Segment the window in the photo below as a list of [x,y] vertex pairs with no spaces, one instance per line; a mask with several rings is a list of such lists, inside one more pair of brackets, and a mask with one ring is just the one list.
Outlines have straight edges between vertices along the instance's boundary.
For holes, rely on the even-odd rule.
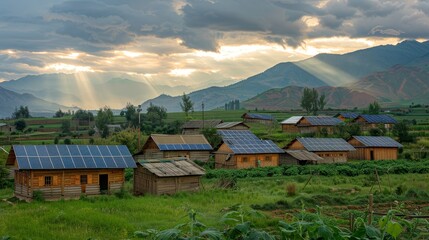
[[44,178],[45,182],[45,184],[43,185],[47,186],[51,186],[52,184],[52,176],[45,176],[45,180]]
[[271,156],[266,156],[265,159],[266,162],[270,162],[271,160]]
[[242,162],[248,162],[248,158],[246,157],[242,157]]
[[81,175],[80,178],[80,183],[83,184],[87,184],[88,180],[87,182],[87,175]]

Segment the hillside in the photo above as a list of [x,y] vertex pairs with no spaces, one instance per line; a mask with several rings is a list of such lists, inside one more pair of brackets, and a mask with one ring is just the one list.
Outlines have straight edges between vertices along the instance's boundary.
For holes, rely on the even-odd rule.
[[[361,50],[345,54],[320,54],[314,57],[294,63],[288,62],[278,64],[271,68],[261,73],[231,85],[224,87],[213,87],[193,92],[188,95],[195,104],[195,110],[201,109],[201,101],[205,103],[206,109],[211,109],[222,106],[227,102],[236,99],[243,101],[251,98],[265,91],[275,88],[284,88],[289,86],[310,87],[320,87],[324,86],[343,87],[349,87],[357,84],[360,86],[352,88],[367,90],[372,85],[369,81],[360,83],[360,79],[377,72],[383,71],[399,64],[403,65],[415,61],[426,62],[420,58],[429,54],[429,41],[421,43],[416,41],[404,41],[396,45],[385,45]],[[151,103],[164,106],[170,111],[180,111],[180,97],[174,97],[163,95],[158,97],[144,102],[142,106],[146,107]],[[351,103],[347,98],[343,99],[346,103],[334,99],[341,99],[342,94],[349,93],[356,94],[355,91],[339,88],[334,91],[332,89],[328,91],[332,96],[332,103],[337,101],[340,106],[361,106],[360,102]],[[370,99],[384,97],[374,90],[370,94]],[[426,85],[422,86],[421,92],[426,90]],[[298,109],[299,105],[294,104],[293,107]],[[256,100],[248,101],[248,104]],[[396,100],[401,101],[402,97]],[[286,103],[290,106],[293,103]],[[408,72],[412,76],[414,73]],[[408,82],[412,85],[412,80]],[[361,99],[358,95],[356,99]]]
[[67,107],[40,99],[30,94],[24,93],[26,94],[21,94],[8,90],[4,88],[0,87],[0,118],[5,118],[10,117],[15,109],[16,108],[22,105],[24,106],[28,106],[31,115],[36,116],[52,116],[58,109],[67,110],[72,108]]
[[[285,88],[269,90],[250,99],[241,104],[247,109],[274,110],[282,110],[299,109],[303,90],[303,87],[290,86]],[[376,99],[375,97],[364,92],[349,89],[342,87],[337,87],[323,86],[316,89],[320,95],[325,94],[327,102],[326,108],[330,107],[337,108],[342,108],[365,107]]]

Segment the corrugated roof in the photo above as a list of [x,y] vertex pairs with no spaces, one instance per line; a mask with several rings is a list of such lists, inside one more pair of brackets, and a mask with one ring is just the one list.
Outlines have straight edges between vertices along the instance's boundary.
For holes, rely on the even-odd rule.
[[205,135],[171,135],[157,134],[153,134],[150,136],[160,149],[161,150],[166,150],[166,151],[170,150],[174,151],[175,150],[212,150],[211,146],[204,136]]
[[304,117],[302,116],[293,116],[281,122],[281,124],[296,124]]
[[375,115],[361,114],[363,115],[358,115],[365,119],[366,122],[371,123],[380,123],[387,124],[391,123],[394,124],[398,122],[392,117],[388,115]]
[[6,123],[0,123],[0,127],[4,126],[8,126],[7,125]]
[[309,123],[314,126],[334,126],[342,123],[342,121],[340,119],[332,117],[326,116],[305,116],[304,118],[308,120]]
[[159,177],[168,177],[191,176],[200,176],[205,174],[205,170],[199,166],[195,163],[186,158],[172,158],[168,159],[164,159],[146,160],[139,161],[139,164],[145,168],[152,173]]
[[367,147],[387,147],[402,148],[403,146],[399,143],[393,139],[389,137],[383,136],[353,136],[356,140],[360,142]]
[[[187,122],[182,126],[182,129],[199,129],[203,128],[203,121],[201,120],[191,120]],[[217,119],[213,119],[215,120],[204,120],[204,128],[213,128],[217,125],[223,122],[224,121]]]
[[271,115],[264,114],[252,113],[246,113],[242,115],[242,118],[259,119],[264,120],[274,120],[274,117]]
[[285,152],[289,154],[298,160],[303,161],[318,161],[323,160],[323,158],[314,153],[310,152],[306,150],[286,150]]
[[280,149],[275,143],[270,140],[261,140],[250,131],[248,130],[218,130],[218,132],[221,136],[224,143],[228,145],[228,146],[234,153],[239,154],[247,154],[268,153],[284,153],[284,150]]
[[226,129],[239,125],[243,125],[248,128],[250,127],[248,126],[242,122],[224,122],[219,124],[215,127],[218,129]]
[[354,119],[360,115],[359,113],[353,112],[343,112],[338,114],[335,116],[339,116],[340,115],[347,119]]
[[296,140],[300,142],[304,147],[307,150],[312,152],[319,151],[352,151],[356,150],[355,148],[343,139],[341,138],[297,138]]
[[135,168],[136,166],[135,162],[126,146],[122,145],[39,145],[13,145],[12,149],[9,154],[15,156],[18,164],[19,169],[41,169],[45,170],[66,169],[96,169],[105,168],[110,169]]

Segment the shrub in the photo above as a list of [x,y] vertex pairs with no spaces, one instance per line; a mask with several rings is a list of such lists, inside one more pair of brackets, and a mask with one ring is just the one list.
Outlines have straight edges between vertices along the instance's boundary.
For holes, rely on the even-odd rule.
[[126,191],[124,187],[120,187],[122,188],[118,191],[114,193],[115,196],[120,199],[127,199],[131,198],[131,194],[127,191]]
[[287,196],[295,196],[296,194],[296,185],[295,183],[291,183],[286,186]]
[[36,191],[33,191],[33,200],[36,201],[41,202],[45,201],[45,199],[42,191],[38,190],[34,190]]

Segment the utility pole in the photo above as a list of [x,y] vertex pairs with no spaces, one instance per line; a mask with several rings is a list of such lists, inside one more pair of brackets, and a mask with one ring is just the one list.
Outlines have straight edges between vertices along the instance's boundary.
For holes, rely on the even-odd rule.
[[202,125],[204,131],[204,102],[202,102],[202,116],[203,124]]
[[141,105],[138,105],[137,111],[138,113],[138,125],[139,123],[138,130],[139,128],[138,135],[138,146],[137,150],[140,151],[140,139],[141,131],[141,127],[140,120],[141,122],[140,113],[142,109],[141,110]]

